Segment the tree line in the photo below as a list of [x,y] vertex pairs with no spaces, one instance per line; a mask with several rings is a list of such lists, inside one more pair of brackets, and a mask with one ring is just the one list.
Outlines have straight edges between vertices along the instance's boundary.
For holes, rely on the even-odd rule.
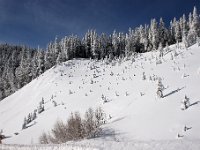
[[133,29],[129,28],[128,33],[118,32],[114,31],[111,35],[104,34],[106,33],[99,34],[94,30],[89,30],[82,39],[76,35],[66,36],[60,40],[56,37],[54,41],[49,43],[46,50],[39,49],[32,49],[28,47],[24,46],[15,46],[7,44],[1,44],[0,47],[0,100],[8,96],[34,79],[44,72],[48,69],[55,65],[74,58],[83,58],[102,59],[107,58],[112,59],[116,57],[126,57],[134,53],[142,53],[154,50],[157,50],[159,46],[165,47],[165,46],[177,43],[182,42],[184,43],[186,48],[196,43],[200,36],[200,17],[197,11],[197,7],[194,7],[193,12],[188,15],[188,18],[184,15],[178,19],[174,18],[170,23],[169,27],[166,27],[165,23],[161,17],[159,21],[152,19],[149,25],[141,25]]

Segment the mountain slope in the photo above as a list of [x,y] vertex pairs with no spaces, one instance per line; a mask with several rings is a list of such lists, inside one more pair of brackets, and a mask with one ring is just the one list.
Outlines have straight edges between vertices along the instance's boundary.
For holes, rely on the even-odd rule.
[[[43,131],[49,131],[57,120],[61,119],[65,121],[69,117],[71,112],[78,111],[82,114],[90,107],[96,107],[101,106],[109,118],[103,130],[108,134],[98,140],[103,141],[107,140],[124,142],[131,141],[149,141],[153,140],[158,141],[175,141],[178,139],[192,141],[199,140],[200,120],[198,116],[200,115],[200,95],[199,91],[200,87],[200,48],[195,45],[187,49],[177,49],[173,44],[161,60],[162,64],[155,64],[159,62],[158,56],[159,52],[151,52],[143,54],[139,54],[135,59],[125,60],[117,60],[107,64],[107,61],[79,60],[72,60],[52,68],[12,95],[0,102],[0,127],[6,135],[12,136],[2,142],[6,143],[25,144],[38,143],[38,138]],[[27,129],[22,130],[23,118],[36,109],[43,98],[45,111],[38,115],[37,119],[31,122]],[[157,90],[157,82],[158,78],[162,78],[162,82],[165,88],[163,92],[164,98],[157,98],[156,92]],[[181,110],[181,102],[184,98],[186,94],[190,100],[191,106],[185,110]],[[106,98],[106,104],[102,99],[103,94]],[[53,100],[59,105],[54,108]],[[142,80],[144,71],[146,80]],[[184,126],[190,128],[184,132]],[[19,133],[17,136],[13,133]],[[178,134],[181,136],[179,139]]]

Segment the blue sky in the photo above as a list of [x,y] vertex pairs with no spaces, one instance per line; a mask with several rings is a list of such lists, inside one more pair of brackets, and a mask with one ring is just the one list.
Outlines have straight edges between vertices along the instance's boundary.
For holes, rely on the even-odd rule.
[[88,29],[95,29],[99,33],[103,32],[108,33],[112,33],[115,28],[118,31],[127,32],[128,28],[137,26],[141,24],[149,23],[151,18],[158,18],[162,17],[166,23],[175,17],[179,18],[184,13],[187,15],[193,8],[193,6],[197,6],[198,11],[200,8],[200,0],[0,0],[0,42],[3,43],[21,44],[28,45],[32,47],[36,47],[39,45],[44,48],[46,47],[47,43],[55,38],[55,36],[62,37],[66,35],[77,34],[75,35],[83,36]]

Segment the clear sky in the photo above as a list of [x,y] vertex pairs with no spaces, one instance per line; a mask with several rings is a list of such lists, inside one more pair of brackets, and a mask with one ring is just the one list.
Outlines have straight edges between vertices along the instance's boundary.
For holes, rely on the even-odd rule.
[[0,43],[24,44],[32,47],[36,47],[39,45],[44,48],[45,48],[48,42],[53,40],[55,36],[62,37],[66,35],[77,34],[75,35],[83,36],[88,29],[95,29],[99,33],[103,32],[108,33],[112,33],[115,28],[118,31],[127,32],[128,28],[137,26],[141,24],[149,23],[151,18],[158,18],[162,17],[166,23],[175,17],[179,18],[184,12],[186,15],[193,10],[193,6],[197,6],[197,9],[200,10],[200,0],[0,0]]

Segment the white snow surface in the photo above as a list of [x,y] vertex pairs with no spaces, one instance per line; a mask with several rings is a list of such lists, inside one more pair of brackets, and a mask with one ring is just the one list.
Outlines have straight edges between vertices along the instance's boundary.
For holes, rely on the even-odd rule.
[[[139,54],[134,62],[132,56],[128,59],[123,59],[121,64],[119,60],[114,60],[109,64],[102,60],[99,61],[80,59],[71,60],[56,66],[50,69],[27,85],[10,96],[0,102],[0,128],[6,136],[11,136],[3,141],[4,144],[16,144],[18,145],[1,145],[0,149],[30,149],[56,149],[62,150],[68,147],[68,149],[117,149],[151,149],[158,150],[163,149],[200,150],[200,57],[200,47],[194,45],[187,49],[176,49],[176,45],[171,45],[169,51],[165,53],[161,64],[156,64],[159,53],[157,51]],[[51,130],[57,120],[61,120],[66,121],[71,112],[79,111],[82,115],[90,107],[96,108],[101,106],[107,115],[107,121],[103,128],[103,134],[99,138],[67,143],[60,145],[51,145],[47,146],[41,145],[31,145],[39,143],[39,137],[44,131],[47,132]],[[42,98],[44,98],[45,104],[45,111],[38,115],[36,119],[31,123],[27,129],[22,130],[23,121],[25,116],[37,109]],[[163,92],[165,98],[158,98],[156,94],[157,88],[157,78],[161,78],[165,88]],[[186,94],[190,101],[190,107],[185,110],[181,110],[181,103]],[[102,99],[102,94],[107,97],[108,102],[104,103]],[[145,80],[141,79],[144,71],[147,79]],[[56,101],[58,106],[54,107],[52,100]],[[19,146],[18,144],[29,144],[27,146],[23,145]],[[185,126],[189,129],[184,131]],[[175,51],[178,55],[174,57]],[[72,94],[68,93],[70,89]]]

